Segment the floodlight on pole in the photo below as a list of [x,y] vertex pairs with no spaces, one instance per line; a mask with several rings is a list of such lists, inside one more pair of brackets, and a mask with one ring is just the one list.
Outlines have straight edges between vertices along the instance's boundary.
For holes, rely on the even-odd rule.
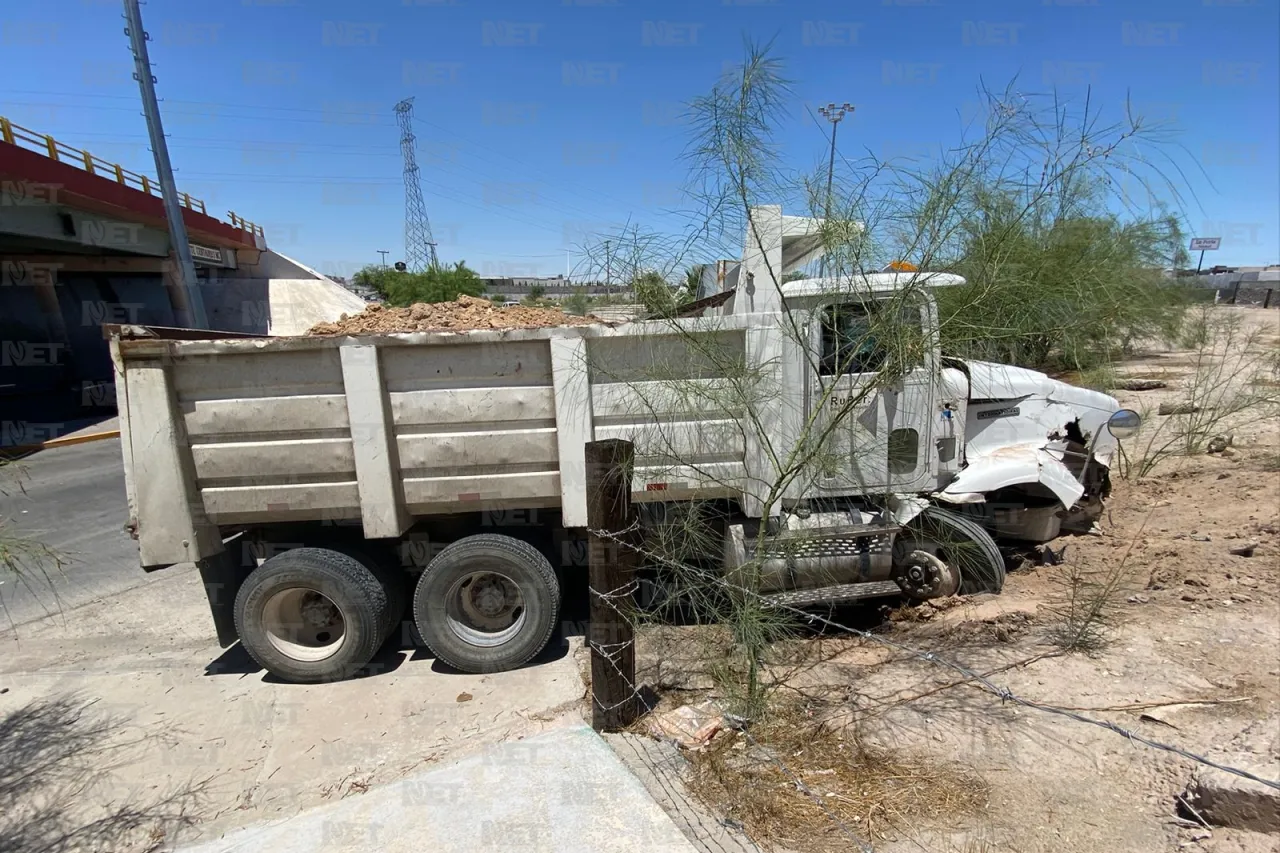
[[[834,161],[836,150],[836,142],[838,126],[846,114],[854,113],[855,107],[847,102],[838,105],[833,102],[818,108],[818,112],[831,123],[832,127],[830,143],[829,166],[825,200],[824,227],[828,224],[831,211],[833,184]],[[821,266],[825,269],[825,252]]]

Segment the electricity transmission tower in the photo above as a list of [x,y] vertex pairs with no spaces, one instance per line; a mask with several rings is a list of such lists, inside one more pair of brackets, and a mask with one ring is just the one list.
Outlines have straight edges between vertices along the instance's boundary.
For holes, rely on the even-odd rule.
[[394,108],[401,132],[400,142],[404,161],[405,217],[405,263],[410,272],[423,272],[438,265],[436,249],[424,203],[415,152],[416,138],[412,129],[413,115],[413,97],[398,102]]

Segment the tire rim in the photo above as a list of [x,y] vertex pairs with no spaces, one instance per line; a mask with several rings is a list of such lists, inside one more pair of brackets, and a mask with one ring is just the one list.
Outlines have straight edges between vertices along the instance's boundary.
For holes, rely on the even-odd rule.
[[895,564],[903,562],[912,551],[920,550],[940,560],[958,573],[962,594],[964,589],[990,584],[993,579],[993,573],[979,545],[966,537],[959,531],[932,522],[928,530],[907,528],[895,539],[893,558]]
[[497,572],[483,570],[466,573],[452,584],[447,595],[446,621],[451,631],[460,639],[473,646],[490,647],[505,643],[519,633],[525,622],[526,612],[522,595],[518,586],[510,577]]
[[345,618],[340,607],[330,598],[313,589],[296,587],[277,591],[265,603],[262,614],[263,627],[268,640],[276,650],[294,660],[306,662],[322,661],[336,654],[345,642]]

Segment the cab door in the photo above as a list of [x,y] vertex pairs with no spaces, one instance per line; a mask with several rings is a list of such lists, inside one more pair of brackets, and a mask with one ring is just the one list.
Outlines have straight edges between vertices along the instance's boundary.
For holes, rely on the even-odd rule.
[[917,298],[897,296],[881,299],[849,299],[828,304],[816,311],[814,336],[819,355],[817,376],[810,378],[809,410],[816,438],[825,436],[817,452],[819,490],[834,494],[923,491],[936,485],[937,457],[931,450],[933,423],[936,417],[937,362],[936,341],[927,330],[932,328],[932,304]]

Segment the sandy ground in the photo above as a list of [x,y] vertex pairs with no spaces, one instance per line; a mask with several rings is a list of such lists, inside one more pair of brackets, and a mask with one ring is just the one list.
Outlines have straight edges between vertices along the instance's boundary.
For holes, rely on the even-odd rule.
[[[9,789],[10,773],[0,771],[0,791],[12,795],[0,820],[0,847],[14,853],[77,848],[46,837],[77,829],[126,805],[139,813],[136,827],[120,820],[101,850],[147,850],[159,841],[214,838],[229,829],[295,814],[300,810],[349,795],[499,741],[514,739],[560,725],[571,708],[575,714],[584,690],[567,643],[550,650],[537,664],[516,671],[486,676],[459,674],[442,668],[420,651],[383,650],[367,678],[322,685],[283,685],[261,671],[236,647],[224,654],[217,647],[199,579],[194,570],[171,569],[173,576],[0,634],[0,720],[29,706],[45,709],[26,730],[0,730],[6,756],[42,769]],[[39,808],[52,808],[60,814],[37,823],[42,834],[15,842],[3,834]],[[61,755],[59,761],[21,760],[23,755]],[[62,700],[81,710],[62,714],[54,703]],[[62,756],[56,744],[79,742],[73,752]]]

